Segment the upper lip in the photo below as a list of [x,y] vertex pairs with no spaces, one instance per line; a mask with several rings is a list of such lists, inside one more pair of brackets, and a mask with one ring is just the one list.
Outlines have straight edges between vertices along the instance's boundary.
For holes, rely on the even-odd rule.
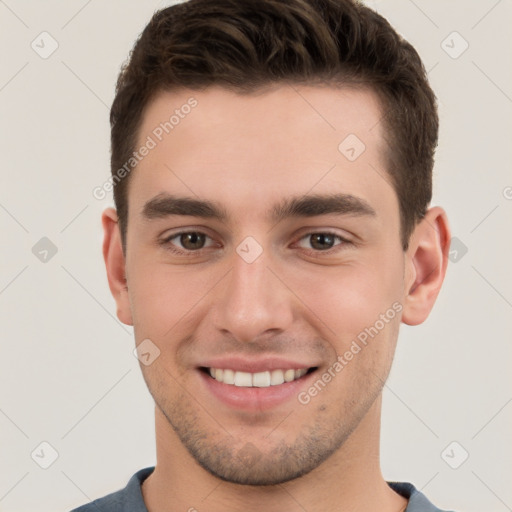
[[282,370],[295,369],[307,369],[317,366],[314,364],[306,363],[295,360],[285,359],[273,357],[245,358],[236,356],[213,359],[209,360],[200,365],[200,367],[222,369],[230,369],[236,371],[255,373],[280,369]]

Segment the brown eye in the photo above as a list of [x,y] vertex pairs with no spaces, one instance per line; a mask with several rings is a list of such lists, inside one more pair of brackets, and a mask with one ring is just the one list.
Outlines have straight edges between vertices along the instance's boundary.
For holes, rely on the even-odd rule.
[[182,233],[180,236],[180,242],[183,248],[189,250],[197,250],[203,248],[205,243],[206,237],[203,233],[191,232],[189,233]]
[[169,236],[161,241],[160,244],[172,252],[178,254],[190,254],[194,252],[199,252],[203,249],[206,249],[215,245],[214,241],[207,235],[205,233],[193,231],[182,231]]
[[335,236],[331,234],[315,233],[310,235],[309,234],[311,247],[318,250],[325,250],[329,249],[333,247],[335,242]]
[[312,233],[308,233],[299,240],[298,244],[301,248],[316,252],[326,252],[333,250],[342,249],[343,246],[350,245],[350,241],[337,234],[329,232],[316,232]]

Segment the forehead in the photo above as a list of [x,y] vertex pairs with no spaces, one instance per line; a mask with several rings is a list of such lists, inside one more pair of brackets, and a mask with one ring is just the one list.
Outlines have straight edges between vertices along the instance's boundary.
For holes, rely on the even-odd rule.
[[[201,91],[182,89],[170,92],[161,92],[145,107],[138,138],[156,131],[157,138],[161,127],[164,131],[162,137],[178,139],[180,136],[201,143],[195,150],[202,154],[209,150],[211,145],[224,142],[226,146],[235,139],[238,146],[245,143],[252,148],[267,135],[275,141],[273,147],[267,147],[266,154],[273,157],[282,155],[297,146],[296,141],[307,142],[307,148],[313,150],[314,156],[332,158],[331,149],[338,151],[338,141],[345,135],[354,134],[370,146],[380,143],[382,134],[381,120],[383,115],[381,105],[376,93],[369,88],[314,86],[283,84],[265,88],[246,94],[236,93],[219,86],[213,86]],[[162,125],[171,120],[172,127],[167,125],[169,134]],[[317,144],[320,140],[331,144]],[[224,140],[230,134],[231,140]]]
[[382,109],[376,93],[368,89],[290,85],[286,84],[249,94],[239,94],[217,86],[198,91],[185,89],[161,93],[146,107],[140,128],[137,148],[150,141],[153,147],[132,172],[130,188],[130,203],[140,210],[144,200],[163,192],[214,199],[226,205],[240,208],[266,204],[287,194],[296,196],[310,192],[343,192],[378,201],[381,194],[394,195],[385,168],[385,145],[382,132]]

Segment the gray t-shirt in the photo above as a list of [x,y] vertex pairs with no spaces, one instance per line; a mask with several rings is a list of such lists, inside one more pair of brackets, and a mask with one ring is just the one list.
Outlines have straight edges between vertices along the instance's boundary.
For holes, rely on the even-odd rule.
[[[125,488],[72,510],[71,512],[148,512],[144,502],[141,490],[141,484],[153,471],[155,467],[149,467],[140,470],[132,476]],[[409,500],[409,502],[405,512],[445,512],[436,507],[419,491],[411,483],[388,482],[388,485],[396,492]]]

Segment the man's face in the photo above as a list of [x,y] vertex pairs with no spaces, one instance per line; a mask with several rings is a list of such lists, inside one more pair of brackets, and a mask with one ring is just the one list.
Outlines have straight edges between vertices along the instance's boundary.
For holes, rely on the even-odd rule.
[[[151,137],[156,143],[130,176],[126,264],[128,295],[125,316],[133,323],[137,344],[148,338],[161,352],[150,365],[140,365],[156,405],[172,427],[171,431],[201,466],[222,479],[249,484],[279,483],[311,471],[332,455],[370,416],[377,421],[381,389],[390,369],[400,322],[400,306],[404,296],[404,257],[399,234],[400,223],[398,201],[385,170],[382,113],[375,95],[371,91],[283,85],[265,93],[242,96],[217,87],[201,91],[162,92],[146,109],[139,136],[139,147]],[[193,96],[198,104],[158,141],[155,129]],[[198,207],[177,198],[205,202],[215,208]],[[218,381],[209,374],[210,368],[217,368]]]

